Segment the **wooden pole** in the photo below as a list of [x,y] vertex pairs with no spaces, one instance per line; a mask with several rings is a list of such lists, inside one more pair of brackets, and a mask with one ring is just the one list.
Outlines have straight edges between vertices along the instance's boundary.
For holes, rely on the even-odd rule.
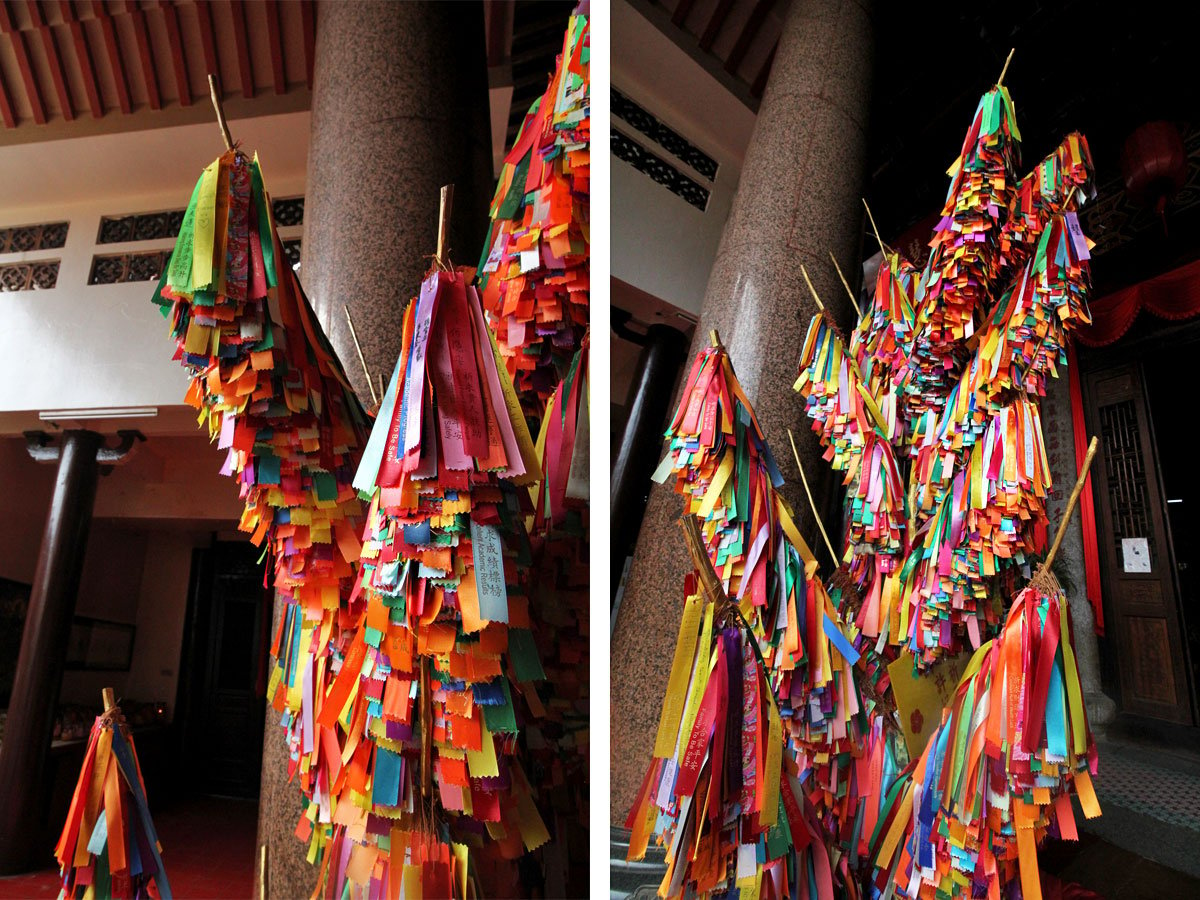
[[996,84],[997,87],[1002,87],[1007,70],[1015,52],[1015,47],[1010,50]]
[[1074,487],[1068,501],[1064,516],[1060,523],[1053,543],[1041,567],[1049,571],[1065,537],[1066,527],[1072,515],[1087,478],[1091,464],[1097,451],[1098,443],[1098,438],[1093,436],[1089,444],[1087,452]]
[[710,330],[710,340],[713,348],[720,348],[721,346],[720,336],[716,328]]
[[268,843],[263,843],[260,848],[258,871],[258,896],[259,900],[267,900],[268,896]]
[[834,265],[838,275],[844,287],[859,320],[861,320],[862,314],[855,297],[842,271],[834,254],[830,251],[829,255]]
[[810,279],[805,267],[802,263],[800,267],[805,282],[819,310],[825,312],[825,307],[815,289]]
[[430,669],[430,657],[423,657],[421,664],[420,682],[421,698],[421,766],[422,794],[424,798],[429,798],[431,794],[432,780],[432,762],[431,757],[433,724]]
[[794,440],[793,434],[790,428],[787,430],[792,449],[806,495],[813,515],[832,560],[834,569],[842,565],[834,549],[814,502]]
[[862,202],[866,210],[873,232],[886,262],[889,253],[885,245],[882,240],[869,206],[863,197]]
[[208,81],[211,99],[227,150],[232,150],[234,147],[233,140],[227,124],[217,86],[215,75],[210,73],[208,76]]
[[712,565],[705,550],[702,537],[694,518],[690,515],[683,515],[678,521],[684,533],[685,541],[693,566],[701,581],[702,586],[712,601],[718,603],[728,600],[723,587],[713,570]]
[[454,191],[454,184],[447,184],[442,187],[440,192],[439,217],[437,241],[436,262],[439,267],[446,271],[450,271],[451,265],[448,256],[448,230],[452,210]]
[[348,306],[344,303],[343,306],[354,345],[365,375],[373,404],[378,407],[382,398],[377,398],[373,382],[359,341],[357,337],[356,332]]

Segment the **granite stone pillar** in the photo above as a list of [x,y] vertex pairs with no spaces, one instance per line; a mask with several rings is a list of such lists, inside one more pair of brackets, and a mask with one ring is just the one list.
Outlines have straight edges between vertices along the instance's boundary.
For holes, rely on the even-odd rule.
[[[367,2],[320,2],[318,9],[305,222],[300,279],[364,406],[372,402],[342,306],[348,307],[377,393],[379,377],[389,378],[399,354],[403,305],[416,294],[436,246],[440,186],[454,182],[455,191],[449,238],[451,259],[458,264],[475,265],[486,231],[492,186],[483,8],[479,3]],[[310,895],[318,872],[304,861],[307,846],[293,835],[302,807],[298,784],[287,782],[288,759],[276,713],[268,707],[260,798],[259,853],[266,844],[268,896],[282,898]]]
[[360,397],[370,402],[342,305],[348,306],[373,380],[390,377],[400,348],[402,311],[407,300],[415,296],[436,246],[440,186],[455,183],[449,239],[451,259],[457,264],[476,265],[487,228],[487,211],[494,186],[491,164],[488,97],[482,4],[472,3],[406,2],[322,2],[318,8],[310,146],[300,278]]
[[[810,481],[833,483],[792,386],[807,324],[816,310],[799,271],[804,263],[822,299],[842,323],[850,325],[849,304],[828,255],[831,250],[847,270],[854,268],[861,249],[862,205],[874,47],[870,7],[868,0],[795,0],[789,9],[744,164],[738,189],[710,275],[692,352],[717,328],[787,481],[784,491],[803,526],[812,524],[788,443],[786,428],[795,430]],[[682,537],[675,523],[682,505],[669,486],[656,486],[651,494],[612,638],[611,766],[613,822],[623,822],[648,766],[682,608],[682,580],[688,565]]]
[[[1088,720],[1093,732],[1100,736],[1115,717],[1117,704],[1103,692],[1094,611],[1086,593],[1086,580],[1081,517],[1078,508],[1070,521],[1054,569],[1067,593],[1077,662]],[[1046,504],[1052,536],[1062,522],[1068,498],[1078,475],[1074,446],[1074,430],[1071,410],[1068,372],[1060,370],[1060,377],[1049,381],[1042,405],[1043,431],[1055,492]]]

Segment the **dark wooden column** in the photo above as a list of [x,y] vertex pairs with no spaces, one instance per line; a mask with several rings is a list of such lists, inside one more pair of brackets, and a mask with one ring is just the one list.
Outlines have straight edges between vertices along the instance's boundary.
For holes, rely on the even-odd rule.
[[53,724],[99,474],[98,455],[104,438],[92,431],[78,430],[64,432],[60,449],[43,446],[44,441],[30,440],[33,457],[51,462],[58,455],[57,479],[40,551],[21,644],[0,757],[0,875],[9,875],[52,864],[52,847],[35,847],[36,837],[43,832],[44,805],[43,772],[52,739]]
[[643,345],[634,378],[635,389],[629,415],[614,457],[611,479],[611,529],[612,539],[610,556],[611,590],[615,595],[626,560],[636,543],[652,482],[652,475],[663,451],[663,430],[669,415],[673,389],[688,350],[687,337],[677,329],[658,323],[649,326],[644,337],[633,334],[623,327],[620,335]]

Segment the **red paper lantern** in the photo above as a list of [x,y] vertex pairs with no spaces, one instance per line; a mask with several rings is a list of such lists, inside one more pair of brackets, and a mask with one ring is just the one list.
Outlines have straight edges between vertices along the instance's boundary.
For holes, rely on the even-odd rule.
[[1139,126],[1125,142],[1121,155],[1121,165],[1127,194],[1134,203],[1153,207],[1165,224],[1165,211],[1167,203],[1187,182],[1187,158],[1182,137],[1174,124],[1166,121],[1154,121]]

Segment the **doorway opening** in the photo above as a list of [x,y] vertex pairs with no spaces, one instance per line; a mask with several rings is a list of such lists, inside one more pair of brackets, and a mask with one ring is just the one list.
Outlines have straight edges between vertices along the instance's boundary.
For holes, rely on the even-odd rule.
[[1196,708],[1200,655],[1200,551],[1196,550],[1200,534],[1200,488],[1193,484],[1195,424],[1180,399],[1192,380],[1189,363],[1200,350],[1200,323],[1173,324],[1145,317],[1120,343],[1081,355],[1082,384],[1088,431],[1101,437],[1101,464],[1093,469],[1106,630],[1102,644],[1106,687],[1117,701],[1121,717],[1173,743],[1181,726],[1191,733],[1200,720]]
[[189,605],[177,706],[181,720],[182,759],[186,760],[193,795],[258,799],[260,783],[272,591],[264,582],[259,549],[244,541],[214,541],[211,546],[194,550]]

